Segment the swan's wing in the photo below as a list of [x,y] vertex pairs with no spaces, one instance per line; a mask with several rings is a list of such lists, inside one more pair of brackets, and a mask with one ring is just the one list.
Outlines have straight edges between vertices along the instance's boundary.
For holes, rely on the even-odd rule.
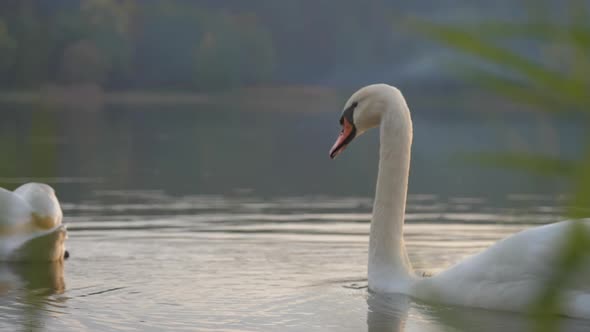
[[53,188],[46,184],[31,182],[22,185],[14,190],[14,195],[20,197],[24,202],[28,203],[32,210],[31,229],[44,232],[52,230],[61,224],[63,215],[60,205]]
[[[540,292],[556,271],[559,252],[567,238],[573,222],[562,222],[529,229],[511,236],[498,242],[486,250],[468,258],[438,275],[418,282],[413,292],[416,296],[425,299],[466,306],[515,311],[521,311],[525,308],[530,308],[530,304],[538,297]],[[574,282],[564,289],[571,299],[569,303],[576,307],[575,302],[586,303],[588,299],[579,296],[583,294],[589,294],[590,286],[590,269],[584,268],[578,272]],[[577,316],[576,310],[569,309],[563,314]],[[583,224],[590,230],[590,221]]]
[[19,196],[8,190],[0,188],[0,236],[3,234],[2,230],[18,224],[20,223],[29,222],[32,214],[32,210],[29,204]]

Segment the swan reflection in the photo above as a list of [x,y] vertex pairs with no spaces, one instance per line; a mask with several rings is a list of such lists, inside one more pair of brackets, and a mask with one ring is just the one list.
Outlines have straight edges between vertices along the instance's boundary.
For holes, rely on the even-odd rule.
[[405,331],[405,325],[410,307],[410,299],[406,295],[400,294],[384,294],[370,293],[367,300],[368,306],[367,322],[368,324],[368,332],[379,332],[383,331],[394,332],[400,332]]
[[0,314],[3,318],[2,324],[7,323],[11,326],[21,325],[24,330],[30,330],[43,329],[44,321],[49,314],[54,315],[58,312],[51,307],[53,303],[63,301],[64,297],[52,298],[56,295],[63,294],[65,290],[64,271],[64,261],[58,261],[38,264],[11,264],[7,263],[0,265],[0,308]]
[[[382,294],[370,293],[367,300],[368,307],[367,324],[369,332],[386,332],[459,331],[478,331],[487,332],[498,331],[509,332],[534,331],[538,330],[539,324],[538,318],[515,313],[442,305],[434,305],[417,302],[403,294]],[[554,316],[557,321],[555,325],[558,331],[575,332],[590,331],[590,321]]]

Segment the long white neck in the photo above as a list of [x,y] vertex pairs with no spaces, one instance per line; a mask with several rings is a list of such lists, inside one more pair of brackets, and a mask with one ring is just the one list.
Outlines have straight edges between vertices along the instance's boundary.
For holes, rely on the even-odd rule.
[[408,108],[403,99],[396,102],[395,111],[384,112],[380,126],[380,156],[379,167],[370,234],[368,276],[369,289],[379,292],[392,292],[405,293],[413,277],[412,267],[407,255],[403,238],[403,229],[410,163],[410,154],[412,139],[412,125]]

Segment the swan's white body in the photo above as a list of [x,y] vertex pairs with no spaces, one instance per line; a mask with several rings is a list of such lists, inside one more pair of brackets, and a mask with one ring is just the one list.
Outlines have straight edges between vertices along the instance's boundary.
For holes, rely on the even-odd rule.
[[[562,222],[526,230],[499,241],[487,250],[468,258],[438,275],[428,278],[419,277],[414,273],[406,252],[403,237],[403,229],[410,162],[410,152],[412,140],[412,124],[409,110],[399,89],[383,84],[367,86],[356,92],[347,102],[343,116],[343,131],[330,154],[334,158],[356,136],[373,127],[380,127],[380,153],[379,170],[370,233],[368,275],[369,288],[374,292],[406,294],[423,300],[466,306],[509,311],[529,311],[534,301],[538,299],[546,283],[557,272],[556,260],[573,222]],[[561,301],[558,314],[590,319],[590,264],[586,264],[570,281],[566,289],[561,289]],[[582,227],[590,232],[590,222],[584,221]],[[351,138],[344,137],[351,132]]]
[[[482,252],[470,257],[432,278],[420,280],[412,285],[411,294],[426,299],[440,297],[448,303],[477,307],[514,311],[530,311],[534,302],[539,300],[539,296],[547,287],[551,287],[551,280],[561,266],[558,256],[565,247],[564,245],[571,233],[573,222],[566,221],[529,229],[505,238]],[[565,287],[560,292],[559,314],[575,317],[590,319],[590,261],[586,259],[581,269],[577,269]],[[589,224],[585,221],[585,228],[590,232]]]
[[65,251],[64,243],[67,236],[66,228],[62,224],[62,211],[53,189],[48,185],[37,183],[28,183],[19,187],[13,192],[0,188],[0,261],[55,261],[63,259]]

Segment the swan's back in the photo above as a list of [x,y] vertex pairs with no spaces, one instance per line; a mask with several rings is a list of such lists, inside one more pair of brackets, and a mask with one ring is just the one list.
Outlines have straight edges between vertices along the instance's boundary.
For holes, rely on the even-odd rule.
[[53,261],[63,258],[64,244],[67,234],[65,227],[61,225],[62,221],[62,213],[60,205],[52,188],[48,185],[37,183],[28,183],[19,187],[13,192],[0,188],[0,261],[14,260],[25,261]]
[[[512,311],[528,311],[556,273],[560,273],[559,254],[567,240],[574,222],[566,221],[558,223],[532,228],[518,233],[499,241],[485,251],[470,257],[436,276],[418,281],[412,290],[413,295],[423,299],[465,306]],[[561,314],[574,317],[590,318],[590,265],[582,263],[582,268],[569,278],[566,288],[562,289],[563,303]],[[590,232],[590,222],[586,221],[582,224]]]
[[3,188],[0,188],[0,237],[9,227],[20,224],[29,220],[32,213],[31,206],[19,196]]
[[27,183],[15,189],[14,194],[18,196],[28,203],[32,211],[32,220],[33,225],[36,229],[48,231],[54,229],[60,225],[61,225],[63,216],[61,208],[56,196],[53,188],[48,185],[41,183]]

